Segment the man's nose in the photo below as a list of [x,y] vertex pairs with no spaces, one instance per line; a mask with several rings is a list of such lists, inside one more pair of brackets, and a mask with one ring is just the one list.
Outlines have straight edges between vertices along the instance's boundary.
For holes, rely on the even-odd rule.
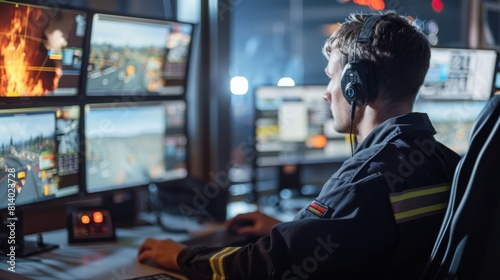
[[326,101],[331,101],[331,94],[328,92],[327,92],[323,95],[323,99]]

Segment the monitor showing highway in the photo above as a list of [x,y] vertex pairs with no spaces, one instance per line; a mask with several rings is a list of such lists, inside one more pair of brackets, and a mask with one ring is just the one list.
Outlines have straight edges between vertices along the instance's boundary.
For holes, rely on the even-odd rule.
[[87,105],[85,110],[86,164],[87,192],[97,192],[118,189],[183,178],[187,175],[185,162],[187,142],[184,133],[184,115],[185,107],[183,101],[169,101],[161,103],[136,103],[132,106],[117,106],[117,104],[95,104]]
[[48,107],[13,109],[5,109],[0,116],[0,188],[7,190],[0,193],[0,208],[7,208],[8,202],[12,202],[16,205],[23,205],[74,194],[79,193],[78,172],[79,138],[78,133],[79,111],[77,106],[64,106],[62,107]]
[[179,95],[184,93],[188,60],[191,40],[192,25],[167,21],[100,14],[96,14],[93,19],[90,46],[90,51],[87,70],[87,95],[93,96],[126,95]]

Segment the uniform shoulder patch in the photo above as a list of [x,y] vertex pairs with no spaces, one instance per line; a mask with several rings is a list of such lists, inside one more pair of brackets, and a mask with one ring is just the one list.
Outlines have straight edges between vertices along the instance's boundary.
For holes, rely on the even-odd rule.
[[313,200],[307,208],[308,211],[320,217],[324,217],[327,212],[329,208],[325,205],[321,203],[316,200]]

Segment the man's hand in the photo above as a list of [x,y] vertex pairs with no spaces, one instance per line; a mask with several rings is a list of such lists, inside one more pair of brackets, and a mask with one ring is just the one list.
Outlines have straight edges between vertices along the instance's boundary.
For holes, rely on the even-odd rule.
[[225,227],[229,230],[233,231],[238,234],[245,234],[257,236],[262,236],[270,234],[272,227],[277,224],[282,222],[264,214],[258,211],[254,212],[246,213],[237,215],[232,219],[226,222]]
[[140,246],[138,254],[138,259],[141,263],[149,259],[162,266],[169,270],[179,272],[181,271],[179,266],[177,262],[177,258],[180,253],[186,246],[175,242],[169,239],[165,240],[158,240],[151,238],[147,238],[144,243]]

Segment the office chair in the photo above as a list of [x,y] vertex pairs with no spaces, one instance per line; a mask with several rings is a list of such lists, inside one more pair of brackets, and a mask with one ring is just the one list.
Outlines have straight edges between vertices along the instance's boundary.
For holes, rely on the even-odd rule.
[[500,186],[498,178],[500,155],[500,96],[493,96],[476,119],[472,130],[469,149],[459,163],[457,167],[451,189],[450,199],[445,216],[428,264],[421,278],[423,280],[460,279],[500,279],[500,215]]

